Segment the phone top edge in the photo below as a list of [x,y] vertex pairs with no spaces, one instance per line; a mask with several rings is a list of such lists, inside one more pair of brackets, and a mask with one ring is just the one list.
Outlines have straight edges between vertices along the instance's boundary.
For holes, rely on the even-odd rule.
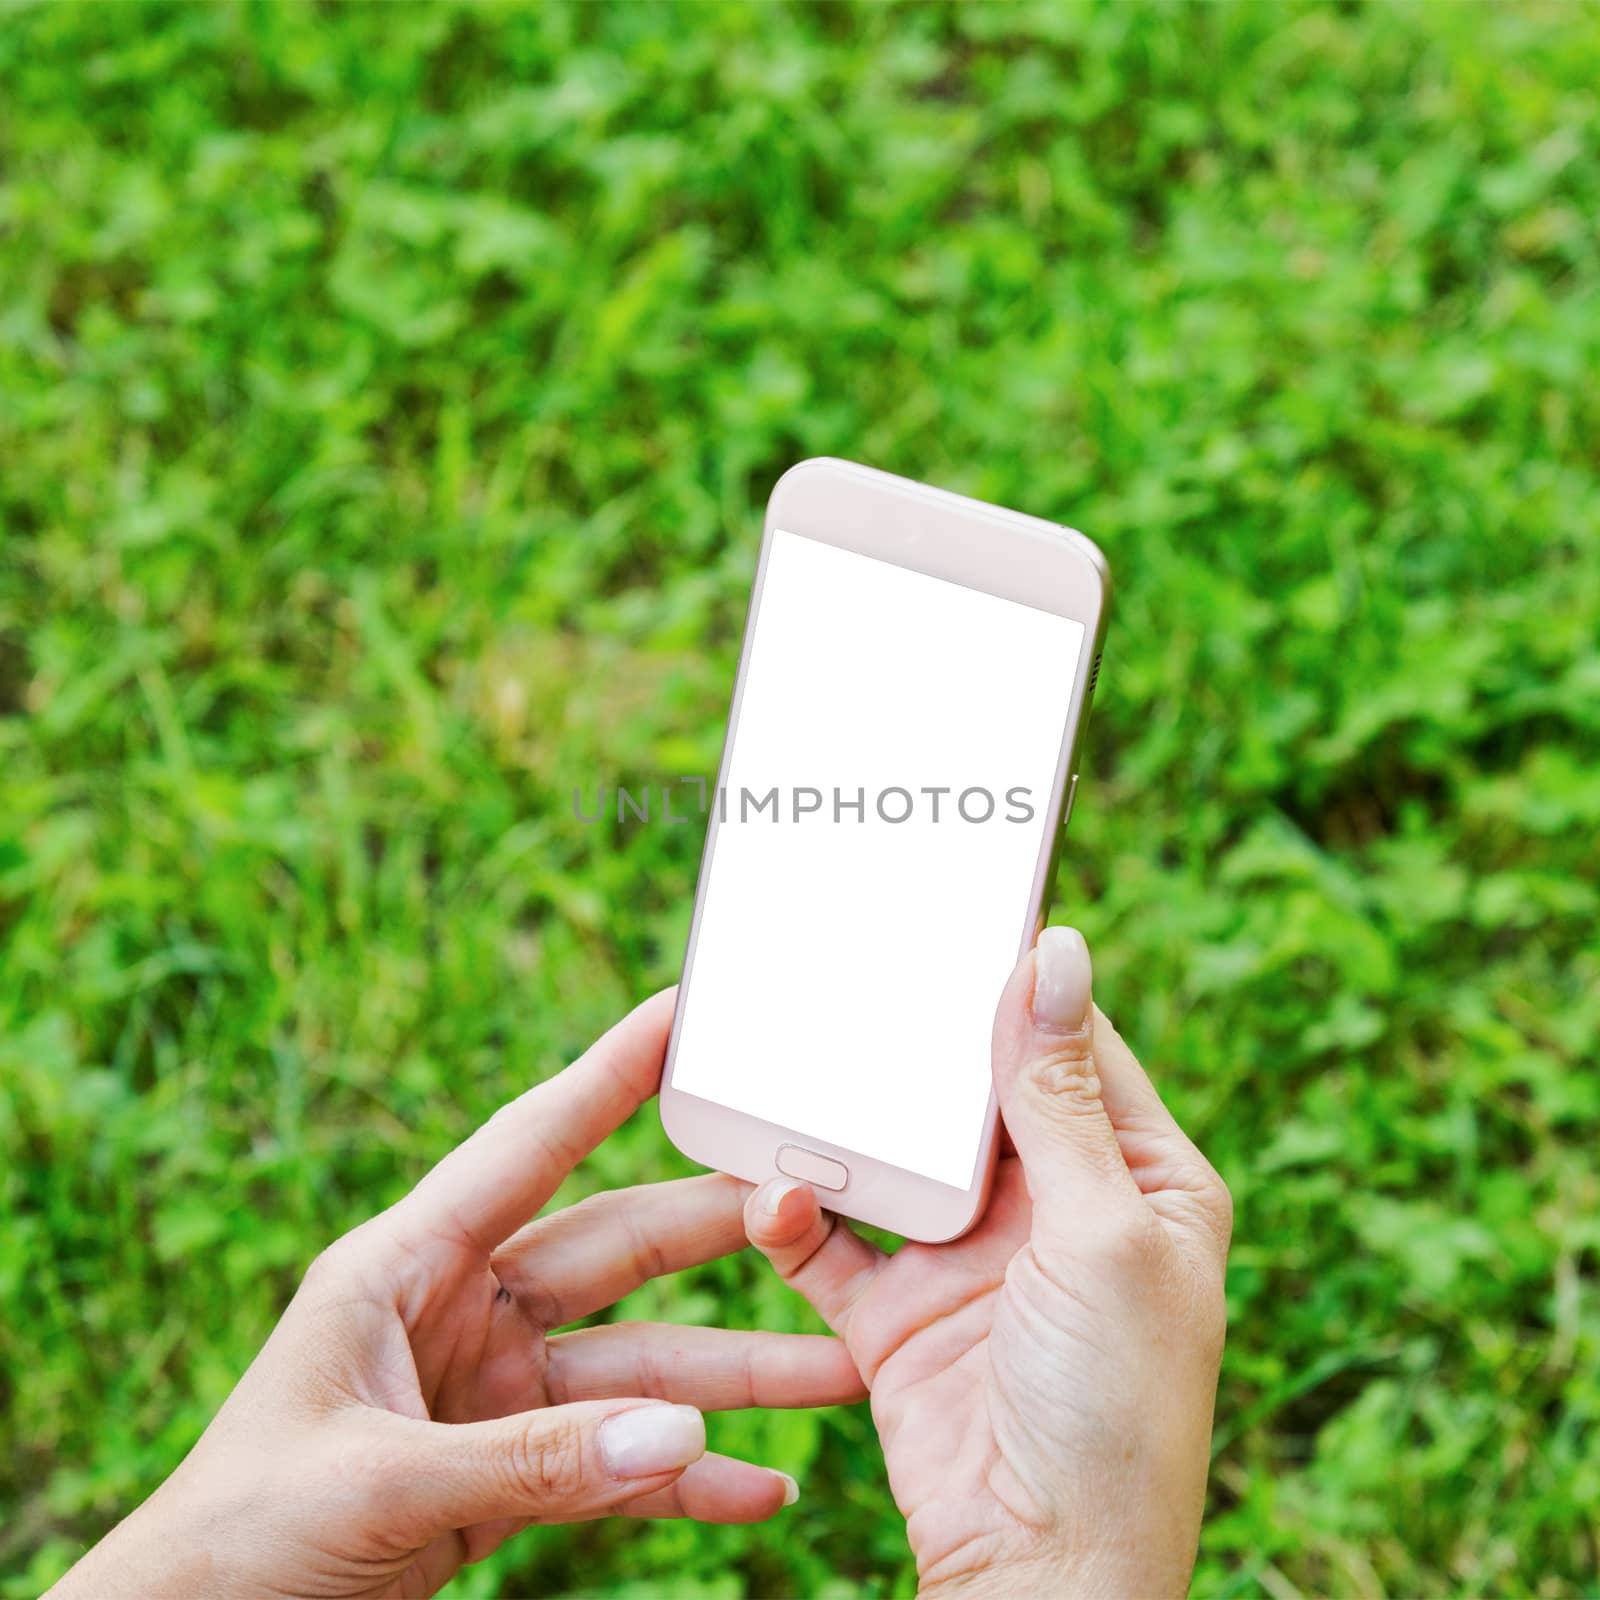
[[1058,532],[1066,536],[1096,571],[1101,589],[1101,610],[1109,610],[1112,596],[1113,582],[1111,571],[1107,558],[1098,543],[1076,528],[1063,524],[1052,524]]
[[[763,546],[776,527],[841,544],[915,570],[934,570],[917,551],[866,548],[858,528],[856,537],[834,537],[840,518],[840,504],[828,497],[849,487],[866,491],[881,504],[921,505],[941,515],[946,527],[953,521],[984,524],[1013,538],[1019,535],[1057,553],[1069,552],[1084,603],[1077,608],[1097,648],[1101,641],[1112,583],[1109,563],[1099,545],[1075,527],[840,458],[819,455],[793,464],[778,478],[767,501],[763,527]],[[987,584],[942,571],[934,573],[979,589]],[[826,529],[807,525],[819,516],[834,524]],[[1047,603],[1045,609],[1062,609]]]
[[1079,530],[1030,513],[842,458],[813,456],[790,466],[777,480],[768,499],[769,520],[787,487],[791,494],[799,479],[833,475],[856,479],[886,493],[943,504],[989,521],[1001,520],[1013,526],[1026,525],[1055,539],[1064,533],[1094,563],[1103,580],[1109,580],[1109,569],[1102,551]]

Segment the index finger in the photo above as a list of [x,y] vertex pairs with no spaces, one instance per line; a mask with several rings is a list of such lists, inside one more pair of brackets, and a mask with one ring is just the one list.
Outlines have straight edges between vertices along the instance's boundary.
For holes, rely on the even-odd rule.
[[500,1108],[480,1129],[447,1156],[392,1211],[396,1221],[406,1228],[457,1236],[486,1257],[545,1204],[574,1166],[657,1090],[677,993],[672,987],[645,1000],[565,1070]]

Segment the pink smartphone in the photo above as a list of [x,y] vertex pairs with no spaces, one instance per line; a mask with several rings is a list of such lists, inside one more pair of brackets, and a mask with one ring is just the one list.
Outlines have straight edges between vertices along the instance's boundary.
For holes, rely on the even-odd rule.
[[659,1105],[667,1135],[691,1159],[755,1183],[783,1173],[814,1184],[827,1208],[919,1241],[945,1241],[967,1230],[982,1212],[993,1176],[998,1132],[989,1053],[993,1015],[1006,978],[1041,926],[1077,781],[1077,755],[1098,668],[1109,594],[1109,570],[1095,545],[1073,530],[843,461],[816,458],[786,472],[771,495],[708,830]]

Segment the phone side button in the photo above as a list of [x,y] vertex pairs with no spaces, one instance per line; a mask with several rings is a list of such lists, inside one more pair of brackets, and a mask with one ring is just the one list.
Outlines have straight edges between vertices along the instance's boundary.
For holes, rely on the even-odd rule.
[[842,1190],[848,1182],[849,1172],[844,1164],[793,1144],[783,1144],[776,1153],[775,1162],[778,1172],[833,1191]]

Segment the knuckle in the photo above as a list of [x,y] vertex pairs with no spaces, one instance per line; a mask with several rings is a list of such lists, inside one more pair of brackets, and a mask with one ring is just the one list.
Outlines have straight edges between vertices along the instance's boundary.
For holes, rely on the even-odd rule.
[[1140,1283],[1147,1277],[1158,1235],[1152,1217],[1142,1205],[1112,1204],[1101,1210],[1057,1245],[1037,1244],[1035,1252],[1054,1261],[1058,1258],[1071,1266],[1073,1277],[1100,1283]]
[[1143,1265],[1150,1255],[1156,1236],[1154,1217],[1143,1204],[1110,1207],[1090,1232],[1087,1241],[1089,1253],[1101,1264],[1119,1271],[1130,1271]]
[[324,1290],[340,1283],[347,1274],[350,1257],[349,1235],[335,1240],[323,1248],[308,1265],[302,1280],[303,1287],[314,1292]]
[[302,1292],[314,1299],[343,1297],[354,1291],[371,1291],[374,1284],[385,1280],[396,1267],[392,1242],[383,1227],[381,1216],[368,1220],[325,1246],[307,1267],[302,1279]]
[[515,1493],[534,1504],[558,1503],[576,1497],[585,1479],[585,1452],[582,1430],[569,1422],[524,1427],[514,1439],[507,1466]]
[[1030,1058],[1026,1076],[1034,1089],[1051,1102],[1068,1110],[1099,1110],[1102,1103],[1102,1085],[1090,1040],[1086,1034],[1081,1040],[1070,1040]]
[[1234,1203],[1230,1190],[1218,1172],[1204,1156],[1195,1150],[1192,1164],[1185,1167],[1179,1179],[1179,1187],[1191,1197],[1204,1231],[1214,1244],[1219,1267],[1225,1264],[1231,1239],[1234,1219]]
[[1212,1196],[1222,1253],[1225,1257],[1232,1238],[1235,1216],[1235,1205],[1229,1186],[1208,1162],[1212,1183]]
[[622,1218],[629,1256],[630,1271],[639,1281],[647,1283],[665,1274],[668,1269],[668,1264],[658,1241],[650,1236],[636,1213],[624,1210]]
[[390,1454],[379,1441],[367,1438],[359,1429],[335,1430],[328,1448],[325,1492],[329,1503],[339,1505],[356,1514],[363,1514],[391,1504],[394,1482]]

